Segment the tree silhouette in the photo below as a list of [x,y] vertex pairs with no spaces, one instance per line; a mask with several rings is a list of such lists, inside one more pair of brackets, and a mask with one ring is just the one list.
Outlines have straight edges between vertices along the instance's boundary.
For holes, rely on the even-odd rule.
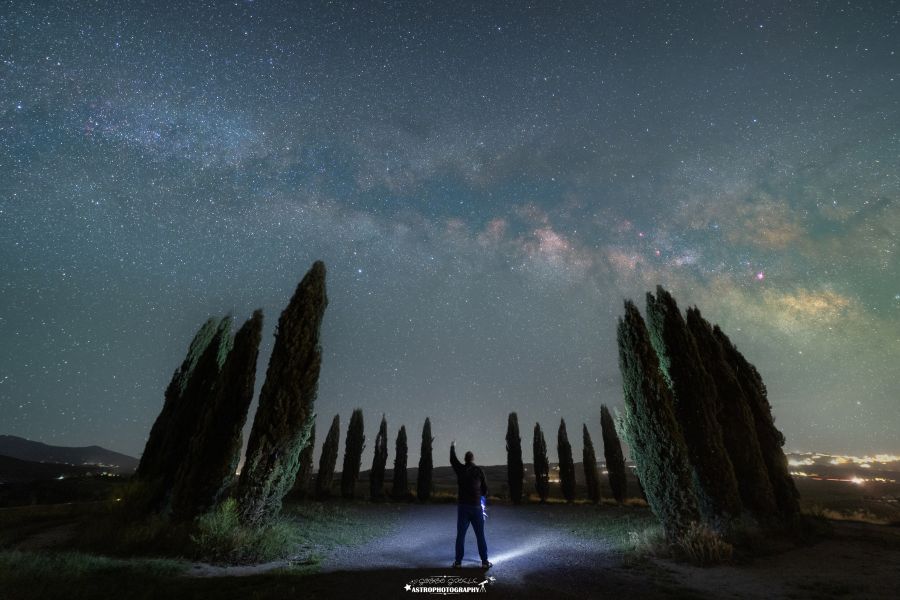
[[210,332],[208,321],[196,335],[181,369],[174,376],[167,391],[163,409],[153,427],[139,469],[140,473],[137,478],[145,482],[148,488],[141,500],[148,511],[169,514],[171,510],[172,495],[178,473],[185,458],[189,453],[192,440],[201,434],[206,413],[213,404],[222,367],[231,348],[231,317],[227,316],[218,322]]
[[774,515],[777,511],[774,494],[760,446],[752,413],[745,393],[733,369],[726,359],[721,343],[716,339],[712,327],[702,316],[698,308],[688,308],[686,318],[687,326],[696,342],[703,362],[714,380],[718,399],[718,422],[727,435],[722,436],[736,474],[742,504],[756,516],[763,518]]
[[340,422],[339,414],[335,414],[333,420],[322,447],[315,487],[315,494],[317,498],[324,498],[331,495],[331,491],[339,448]]
[[350,499],[354,497],[356,483],[358,479],[361,463],[361,458],[365,443],[363,414],[361,409],[355,409],[352,413],[345,442],[345,448],[341,478],[341,493],[343,498]]
[[377,500],[384,498],[384,481],[385,471],[388,453],[387,444],[387,424],[384,414],[375,440],[373,461],[370,476],[370,497]]
[[662,374],[672,393],[675,414],[685,441],[693,477],[694,491],[700,512],[707,524],[717,531],[725,531],[742,508],[733,466],[724,445],[722,431],[717,418],[717,402],[715,384],[703,365],[695,341],[691,335],[673,297],[662,286],[657,286],[657,295],[647,294],[647,322],[651,343],[657,354]]
[[295,481],[301,452],[306,447],[315,417],[313,409],[317,392],[322,350],[319,341],[321,324],[328,302],[325,286],[326,269],[323,262],[317,260],[301,281],[289,303],[280,316],[265,381],[260,392],[258,406],[248,441],[246,457],[239,481],[238,498],[241,519],[244,523],[258,525],[271,520],[280,510],[283,498]]
[[420,502],[425,502],[429,500],[431,495],[432,489],[433,464],[432,451],[433,438],[431,434],[431,426],[430,419],[426,418],[424,423],[422,432],[421,449],[417,475],[417,497]]
[[600,502],[600,493],[596,454],[594,448],[587,426],[583,423],[583,465],[585,473],[585,481],[589,500],[595,504]]
[[161,476],[166,467],[165,452],[163,448],[165,438],[172,427],[176,412],[181,410],[185,390],[199,361],[213,341],[220,323],[218,319],[210,318],[199,329],[190,343],[186,357],[174,374],[164,393],[164,404],[152,427],[138,466],[135,472],[135,477],[147,481],[153,480]]
[[395,461],[394,459],[392,489],[391,496],[395,501],[406,500],[409,496],[407,470],[408,451],[406,430],[405,425],[400,427],[397,437],[396,442]]
[[511,411],[508,418],[508,427],[506,435],[507,465],[508,486],[511,501],[515,504],[520,504],[522,500],[524,469],[522,456],[521,439],[519,433],[517,414]]
[[719,327],[714,326],[714,335],[721,344],[726,359],[733,369],[744,392],[753,416],[761,453],[771,482],[778,510],[786,521],[791,522],[799,515],[799,495],[789,471],[786,457],[782,449],[785,442],[784,435],[776,428],[767,395],[767,389],[758,371],[737,349],[728,337]]
[[575,470],[571,446],[568,438],[564,419],[561,419],[560,425],[558,431],[558,446],[557,444],[561,489],[563,496],[567,502],[574,502],[575,498]]
[[214,508],[234,481],[242,447],[242,431],[253,396],[258,352],[263,322],[262,310],[257,310],[243,325],[234,337],[232,347],[226,358],[210,397],[204,400],[198,430],[190,439],[186,456],[181,458],[172,493],[172,513],[176,519],[189,520]]
[[625,301],[625,316],[619,319],[617,330],[620,370],[622,375],[625,406],[621,421],[623,434],[628,444],[649,505],[661,524],[668,540],[672,542],[679,539],[699,517],[692,487],[686,447],[674,412],[671,392],[660,371],[659,362],[651,344],[646,326],[638,310],[631,301]]
[[535,489],[541,503],[546,502],[549,492],[549,463],[545,438],[538,422],[534,429],[533,449],[534,465]]
[[605,460],[609,483],[616,502],[621,504],[626,496],[627,477],[624,458],[620,440],[616,430],[614,421],[606,405],[601,405],[601,426],[603,439]]

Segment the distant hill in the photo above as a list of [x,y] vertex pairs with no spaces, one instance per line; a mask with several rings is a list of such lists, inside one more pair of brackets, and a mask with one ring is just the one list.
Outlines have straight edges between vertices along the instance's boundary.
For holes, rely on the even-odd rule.
[[99,446],[73,447],[54,446],[10,435],[0,435],[0,455],[17,459],[39,463],[53,463],[76,466],[101,466],[118,473],[131,473],[136,469],[139,461],[133,457],[105,449]]

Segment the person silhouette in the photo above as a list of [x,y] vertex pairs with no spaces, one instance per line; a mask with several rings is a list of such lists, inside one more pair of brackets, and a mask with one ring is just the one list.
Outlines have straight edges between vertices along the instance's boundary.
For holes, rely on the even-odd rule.
[[455,440],[451,443],[450,456],[451,464],[457,477],[458,489],[457,534],[455,548],[455,560],[452,568],[460,568],[464,553],[465,536],[470,523],[475,533],[483,570],[494,566],[489,562],[484,530],[485,518],[483,503],[487,495],[487,487],[485,477],[481,468],[474,464],[474,455],[471,451],[467,451],[464,456],[465,464],[460,463],[456,455]]

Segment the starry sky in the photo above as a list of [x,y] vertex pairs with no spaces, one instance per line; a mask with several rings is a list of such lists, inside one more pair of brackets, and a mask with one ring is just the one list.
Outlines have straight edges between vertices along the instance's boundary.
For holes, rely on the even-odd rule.
[[614,331],[624,298],[642,299],[659,283],[721,325],[763,375],[787,449],[853,453],[900,452],[900,247],[900,7],[897,2],[665,1],[595,2],[275,2],[73,2],[2,2],[0,8],[0,431],[65,446],[96,444],[138,456],[192,335],[206,317],[232,312],[239,323],[260,306],[267,316],[257,387],[261,385],[278,315],[314,259],[326,261],[330,302],[322,332],[324,354],[317,405],[320,439],[335,412],[342,414],[342,438],[353,407],[365,409],[369,453],[382,412],[388,417],[391,461],[397,427],[407,425],[413,466],[423,420],[432,417],[437,465],[454,437],[484,465],[505,462],[506,415],[518,411],[528,459],[534,422],[544,425],[553,461],[558,420],[565,417],[577,457],[585,422],[599,444],[600,402],[619,408],[623,402]]

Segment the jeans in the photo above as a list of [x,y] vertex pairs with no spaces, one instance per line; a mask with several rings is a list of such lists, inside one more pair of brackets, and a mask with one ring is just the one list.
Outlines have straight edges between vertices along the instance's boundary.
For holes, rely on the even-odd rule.
[[471,523],[476,536],[479,554],[482,562],[488,562],[487,549],[484,532],[484,526],[485,520],[481,505],[465,505],[459,504],[458,509],[457,532],[455,552],[455,560],[458,564],[462,561],[464,553],[465,536],[469,525]]

